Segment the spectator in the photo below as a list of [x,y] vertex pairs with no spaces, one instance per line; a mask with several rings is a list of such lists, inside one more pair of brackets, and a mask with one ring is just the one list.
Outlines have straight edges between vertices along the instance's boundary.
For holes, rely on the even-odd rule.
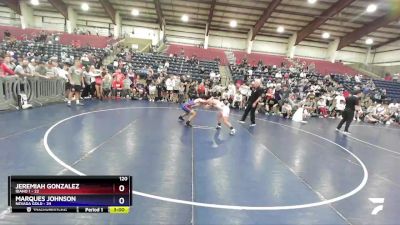
[[149,100],[150,102],[154,102],[155,100],[156,95],[157,91],[157,89],[154,81],[152,81],[149,85]]
[[25,57],[22,61],[22,63],[16,66],[15,71],[14,71],[16,75],[21,76],[31,76],[33,75],[33,71],[31,71],[31,68],[29,66],[29,62]]
[[167,77],[167,79],[165,81],[166,88],[167,94],[167,98],[166,96],[167,101],[172,101],[172,97],[173,93],[174,83],[172,79],[172,77]]
[[54,62],[50,60],[50,61],[47,62],[46,67],[46,71],[45,76],[48,78],[52,78],[57,77],[57,72],[58,72],[55,66],[55,62]]
[[328,112],[326,104],[326,99],[322,97],[317,101],[317,103],[318,111],[321,116],[319,117],[324,117],[324,118],[328,117]]
[[128,98],[130,97],[131,93],[131,86],[132,82],[128,76],[125,76],[125,79],[123,81],[123,92],[122,96]]
[[49,78],[46,76],[47,72],[47,71],[45,63],[43,61],[39,61],[37,66],[35,68],[35,75],[45,78]]
[[10,60],[10,56],[6,55],[4,58],[0,57],[0,76],[3,77],[10,75],[14,75],[15,74],[13,70],[6,64],[8,64]]
[[212,69],[209,76],[209,78],[212,82],[213,81],[215,80],[216,74]]
[[103,75],[102,71],[100,74],[100,71],[96,71],[94,74],[95,84],[95,92],[97,99],[102,100],[103,100],[103,86],[102,88],[103,80]]
[[71,102],[73,97],[75,97],[76,103],[78,105],[82,105],[84,104],[80,102],[80,92],[84,86],[83,69],[82,71],[81,63],[79,59],[78,59],[74,61],[74,66],[70,67],[68,75],[68,78],[70,82],[71,86],[71,91],[68,99],[67,106],[71,106]]
[[399,73],[395,73],[392,78],[394,82],[398,82],[399,78]]
[[112,76],[107,72],[105,67],[101,73],[101,74],[103,78],[102,86],[103,90],[103,95],[105,98],[109,98],[110,97],[112,82]]

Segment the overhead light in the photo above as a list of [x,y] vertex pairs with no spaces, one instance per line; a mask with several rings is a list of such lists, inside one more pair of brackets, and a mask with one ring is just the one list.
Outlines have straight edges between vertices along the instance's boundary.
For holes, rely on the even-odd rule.
[[367,14],[368,13],[372,13],[376,11],[377,9],[377,5],[375,4],[369,4],[366,9]]
[[365,42],[367,45],[372,45],[374,42],[372,38],[367,38]]
[[314,4],[318,1],[316,0],[308,0],[308,3],[310,4]]
[[188,22],[189,20],[189,16],[185,14],[183,16],[182,14],[181,20],[184,22]]
[[278,34],[279,33],[283,33],[285,30],[286,29],[282,26],[278,26],[277,29]]
[[325,32],[322,34],[322,38],[326,39],[330,38],[330,33],[326,32]]
[[31,0],[31,4],[35,6],[39,5],[39,0]]
[[82,3],[81,8],[83,11],[88,11],[89,10],[89,6],[88,3]]
[[234,28],[235,27],[237,26],[237,21],[235,20],[231,20],[230,23],[230,27]]
[[131,14],[134,16],[138,16],[139,14],[139,10],[137,9],[132,9]]

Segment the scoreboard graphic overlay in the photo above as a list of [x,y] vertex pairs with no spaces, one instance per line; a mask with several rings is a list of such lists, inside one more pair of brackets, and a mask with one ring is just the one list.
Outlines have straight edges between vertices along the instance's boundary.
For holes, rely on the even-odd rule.
[[129,208],[132,204],[132,176],[8,176],[8,183],[9,190],[8,203],[12,213],[129,213]]

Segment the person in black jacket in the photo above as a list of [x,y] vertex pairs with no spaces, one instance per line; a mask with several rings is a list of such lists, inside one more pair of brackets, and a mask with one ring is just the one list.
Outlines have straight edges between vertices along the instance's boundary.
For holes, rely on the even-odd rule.
[[261,86],[261,80],[257,79],[253,82],[251,90],[251,94],[247,102],[245,111],[240,121],[238,122],[243,123],[245,123],[246,118],[249,112],[250,112],[251,125],[249,126],[254,126],[256,125],[255,120],[255,112],[257,108],[258,102],[261,101],[262,93],[263,95],[263,89],[259,86]]
[[356,108],[356,106],[359,106],[359,98],[361,97],[362,93],[360,90],[358,90],[354,92],[354,94],[346,98],[346,103],[344,111],[342,113],[342,119],[335,130],[340,131],[341,128],[344,123],[346,123],[344,133],[346,134],[350,134],[349,130],[348,130],[350,125],[353,120]]

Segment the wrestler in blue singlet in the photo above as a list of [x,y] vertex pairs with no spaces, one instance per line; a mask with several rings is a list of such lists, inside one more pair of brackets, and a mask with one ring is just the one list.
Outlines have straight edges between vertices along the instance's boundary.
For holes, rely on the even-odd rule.
[[195,101],[193,100],[191,100],[181,105],[182,111],[183,109],[186,113],[190,113],[192,111],[192,107],[196,105]]

